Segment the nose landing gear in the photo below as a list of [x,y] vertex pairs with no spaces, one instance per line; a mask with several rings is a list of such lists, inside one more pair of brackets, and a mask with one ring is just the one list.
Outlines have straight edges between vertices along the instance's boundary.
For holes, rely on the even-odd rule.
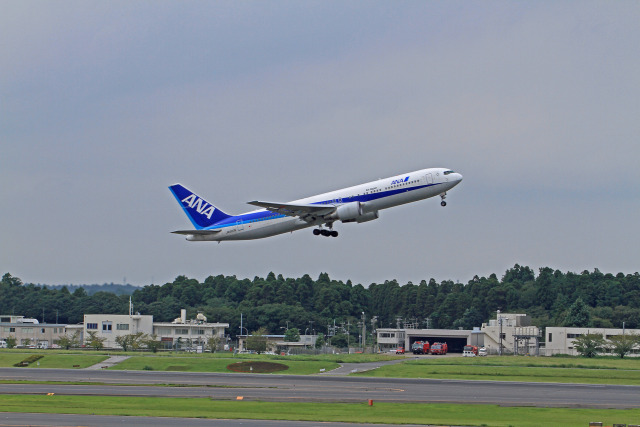
[[442,198],[441,205],[443,207],[445,207],[447,204],[445,200],[446,196],[446,192],[441,194],[440,193],[441,200]]

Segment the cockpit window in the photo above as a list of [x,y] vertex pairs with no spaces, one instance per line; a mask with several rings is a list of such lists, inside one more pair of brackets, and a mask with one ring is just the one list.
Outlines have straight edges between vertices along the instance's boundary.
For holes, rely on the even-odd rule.
[[454,173],[454,171],[450,170],[447,171],[446,172],[445,170],[444,175],[448,175],[452,173]]

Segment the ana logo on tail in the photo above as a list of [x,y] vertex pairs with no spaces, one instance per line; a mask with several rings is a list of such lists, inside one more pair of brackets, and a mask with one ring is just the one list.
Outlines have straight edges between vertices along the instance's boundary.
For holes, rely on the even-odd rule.
[[187,205],[189,208],[194,209],[200,214],[207,216],[208,219],[210,219],[214,212],[215,208],[207,202],[193,194],[192,194],[187,197],[181,200],[182,203]]

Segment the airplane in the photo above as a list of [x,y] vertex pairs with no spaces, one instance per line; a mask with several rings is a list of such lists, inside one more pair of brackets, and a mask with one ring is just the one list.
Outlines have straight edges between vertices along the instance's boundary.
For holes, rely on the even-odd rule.
[[381,210],[437,196],[441,196],[441,206],[446,206],[446,193],[462,181],[462,175],[447,168],[428,168],[366,183],[285,203],[253,201],[247,203],[262,208],[238,215],[228,215],[202,198],[180,184],[172,184],[169,188],[194,226],[195,230],[179,230],[172,233],[186,236],[187,241],[214,241],[249,240],[265,238],[314,226],[313,235],[338,237],[338,232],[332,228],[336,220],[344,223],[362,223],[377,219]]

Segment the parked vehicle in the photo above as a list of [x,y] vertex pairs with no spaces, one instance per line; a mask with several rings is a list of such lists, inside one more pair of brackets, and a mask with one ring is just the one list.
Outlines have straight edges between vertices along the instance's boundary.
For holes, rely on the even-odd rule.
[[429,354],[430,349],[430,345],[428,341],[418,341],[414,342],[411,348],[413,354]]
[[[469,356],[473,357],[478,355],[478,347],[476,346],[469,345],[465,345],[463,351],[463,356]],[[469,354],[466,353],[471,353]]]
[[478,351],[478,356],[487,356],[487,349],[484,347],[480,347]]
[[405,354],[405,351],[404,347],[398,347],[396,350],[396,354]]
[[7,348],[7,342],[3,340],[0,340],[0,348]]
[[435,343],[431,346],[430,350],[431,354],[436,355],[446,355],[448,350],[448,347],[446,343]]

